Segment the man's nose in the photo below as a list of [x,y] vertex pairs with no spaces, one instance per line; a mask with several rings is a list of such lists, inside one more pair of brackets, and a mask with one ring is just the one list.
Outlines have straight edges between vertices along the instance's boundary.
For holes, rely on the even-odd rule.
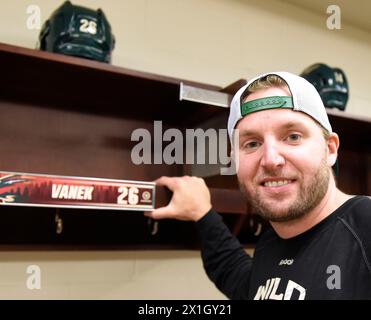
[[261,165],[267,169],[273,170],[283,166],[285,163],[285,159],[280,151],[279,147],[276,143],[272,142],[265,142],[263,146],[263,153],[261,161]]

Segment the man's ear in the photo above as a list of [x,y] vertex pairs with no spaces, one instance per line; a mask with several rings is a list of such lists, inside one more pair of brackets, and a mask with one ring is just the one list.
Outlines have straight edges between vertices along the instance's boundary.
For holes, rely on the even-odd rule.
[[332,167],[336,162],[338,154],[338,150],[340,143],[339,136],[335,133],[334,132],[330,134],[327,140],[327,149],[328,151],[327,162],[330,167]]

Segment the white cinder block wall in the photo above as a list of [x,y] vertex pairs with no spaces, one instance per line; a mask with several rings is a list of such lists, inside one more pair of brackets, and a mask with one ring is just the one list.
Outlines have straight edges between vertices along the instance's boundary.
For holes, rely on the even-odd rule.
[[[223,295],[216,290],[213,284],[209,282],[203,270],[198,251],[133,251],[65,252],[48,252],[0,252],[0,300],[5,299],[215,299],[225,299]],[[36,265],[40,268],[41,278],[41,289],[28,290],[28,281],[32,281],[32,274],[27,272],[27,268],[31,265]]]
[[[371,91],[369,87],[371,34],[343,22],[341,30],[330,30],[326,28],[326,12],[320,15],[277,0],[107,0],[76,0],[72,3],[97,8],[103,8],[112,26],[116,39],[116,47],[113,54],[113,64],[128,68],[223,86],[227,85],[240,78],[248,78],[262,72],[276,70],[284,70],[299,73],[312,63],[321,62],[340,67],[346,72],[350,85],[350,98],[346,112],[371,117]],[[101,252],[17,252],[0,252],[0,298],[30,298],[159,299],[211,299],[224,297],[209,282],[203,271],[199,253],[195,251],[153,251],[127,252],[119,251]],[[36,46],[39,30],[27,30],[27,6],[39,5],[42,21],[46,20],[54,9],[63,1],[51,0],[5,0],[1,3],[0,18],[0,42],[32,48]],[[26,285],[26,269],[29,264],[39,265],[42,273],[42,290],[27,290]]]

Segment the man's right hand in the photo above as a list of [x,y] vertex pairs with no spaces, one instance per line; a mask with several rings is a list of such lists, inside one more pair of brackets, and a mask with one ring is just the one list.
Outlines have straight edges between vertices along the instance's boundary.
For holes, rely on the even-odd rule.
[[170,189],[173,193],[170,203],[167,206],[156,209],[151,212],[146,212],[145,215],[154,219],[160,219],[169,218],[186,221],[197,221],[203,217],[212,207],[210,193],[203,179],[202,178],[186,176],[180,177],[168,177],[164,176],[155,181],[157,185],[164,186]]

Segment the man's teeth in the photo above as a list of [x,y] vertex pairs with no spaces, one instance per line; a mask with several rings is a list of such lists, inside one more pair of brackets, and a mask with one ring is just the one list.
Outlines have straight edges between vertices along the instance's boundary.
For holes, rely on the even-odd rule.
[[276,187],[286,185],[290,183],[290,180],[280,180],[278,181],[268,181],[264,183],[264,186],[269,187]]

